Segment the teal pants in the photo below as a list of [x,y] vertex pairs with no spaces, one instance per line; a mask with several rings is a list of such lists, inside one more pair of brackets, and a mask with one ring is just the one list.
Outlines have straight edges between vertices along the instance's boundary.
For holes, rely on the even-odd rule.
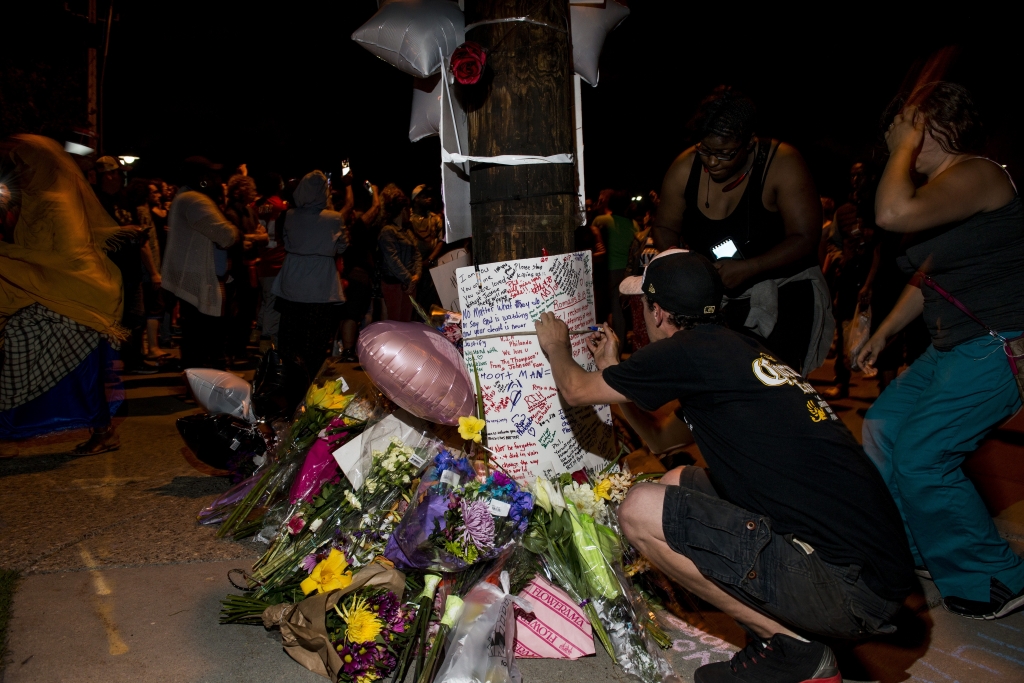
[[1021,400],[1001,344],[988,336],[963,343],[945,353],[931,347],[886,389],[866,414],[863,430],[863,446],[884,478],[900,510],[915,561],[928,567],[942,595],[987,602],[990,598],[990,577],[994,577],[1015,592],[1024,587],[1024,563],[999,535],[980,496],[960,467],[992,428],[1020,408]]

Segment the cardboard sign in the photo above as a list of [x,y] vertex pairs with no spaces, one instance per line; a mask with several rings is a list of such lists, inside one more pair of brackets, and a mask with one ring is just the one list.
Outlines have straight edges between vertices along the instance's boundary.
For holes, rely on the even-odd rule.
[[[488,264],[456,270],[461,308],[465,361],[472,377],[474,361],[480,378],[489,446],[499,464],[520,481],[530,481],[535,475],[599,468],[611,457],[614,446],[609,406],[570,407],[561,401],[549,365],[534,334],[511,335],[516,332],[532,333],[541,313],[551,311],[572,329],[584,329],[595,323],[591,252],[576,253]],[[586,335],[571,335],[574,359],[587,371],[597,370],[586,344]]]
[[429,271],[442,305],[446,310],[459,312],[460,308],[456,276],[456,269],[468,266],[472,260],[468,251],[464,249],[457,249],[442,256],[438,260],[438,265]]

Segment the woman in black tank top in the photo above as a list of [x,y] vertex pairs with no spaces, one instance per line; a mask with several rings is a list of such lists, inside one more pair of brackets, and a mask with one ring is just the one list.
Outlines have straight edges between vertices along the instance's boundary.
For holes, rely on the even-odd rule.
[[720,89],[705,99],[691,123],[700,142],[679,157],[665,176],[657,220],[652,231],[658,250],[681,245],[712,259],[726,287],[727,298],[723,311],[732,329],[755,337],[780,359],[799,371],[813,370],[803,367],[812,339],[816,306],[813,282],[804,278],[778,287],[777,318],[768,335],[757,334],[749,327],[751,287],[770,279],[778,283],[818,267],[816,254],[821,230],[821,204],[807,169],[797,151],[786,144],[753,136],[754,110],[751,101],[728,89]]

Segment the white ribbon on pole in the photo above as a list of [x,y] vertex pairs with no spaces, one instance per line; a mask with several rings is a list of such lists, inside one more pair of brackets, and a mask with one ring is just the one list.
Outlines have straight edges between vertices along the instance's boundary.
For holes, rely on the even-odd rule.
[[557,154],[548,156],[528,155],[502,155],[491,157],[471,156],[448,152],[442,148],[442,161],[446,163],[463,163],[468,162],[487,163],[503,165],[559,164],[574,164],[574,154]]

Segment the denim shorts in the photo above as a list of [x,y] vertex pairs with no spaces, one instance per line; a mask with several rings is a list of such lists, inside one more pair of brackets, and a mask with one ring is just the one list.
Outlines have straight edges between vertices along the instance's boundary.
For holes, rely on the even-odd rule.
[[699,467],[685,467],[679,485],[667,487],[663,508],[663,530],[669,546],[692,561],[703,575],[713,581],[728,594],[754,609],[798,631],[834,638],[857,639],[896,631],[889,621],[902,604],[881,598],[866,585],[857,566],[837,566],[824,561],[812,547],[789,534],[779,535],[772,531],[770,518],[747,511],[720,498],[711,484],[706,471]]

